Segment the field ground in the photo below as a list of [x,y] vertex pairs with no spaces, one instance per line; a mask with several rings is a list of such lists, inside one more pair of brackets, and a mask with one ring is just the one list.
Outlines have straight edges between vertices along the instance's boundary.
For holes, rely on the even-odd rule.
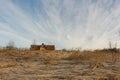
[[26,51],[8,50],[0,50],[0,80],[120,80],[120,53],[102,52],[94,52],[86,51],[82,52],[78,51],[46,51],[42,52],[38,51]]

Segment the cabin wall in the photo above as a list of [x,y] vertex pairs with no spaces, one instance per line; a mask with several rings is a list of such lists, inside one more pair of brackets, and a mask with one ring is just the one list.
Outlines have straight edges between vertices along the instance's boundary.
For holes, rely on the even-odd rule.
[[41,46],[39,45],[31,45],[30,50],[39,50]]
[[55,50],[55,46],[53,45],[43,45],[45,46],[41,45],[31,45],[30,48],[30,50],[40,50],[41,46],[43,48],[45,48],[45,50]]
[[55,46],[54,45],[52,46],[45,46],[45,49],[48,50],[55,50]]

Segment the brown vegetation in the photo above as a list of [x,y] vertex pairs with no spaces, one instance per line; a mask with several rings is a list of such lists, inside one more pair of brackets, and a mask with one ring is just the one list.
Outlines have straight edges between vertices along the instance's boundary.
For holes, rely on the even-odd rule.
[[60,50],[56,51],[38,51],[20,50],[15,49],[13,50],[6,50],[0,49],[0,79],[5,80],[47,80],[45,79],[50,80],[120,80],[120,54],[119,52],[115,53],[100,51],[64,51]]

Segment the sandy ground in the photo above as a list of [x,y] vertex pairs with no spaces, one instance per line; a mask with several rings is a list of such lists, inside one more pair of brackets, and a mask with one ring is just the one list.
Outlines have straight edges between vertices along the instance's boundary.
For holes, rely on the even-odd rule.
[[[67,54],[61,53],[62,54],[54,53],[44,53],[34,52],[30,53],[26,52],[28,53],[13,54],[9,53],[1,53],[0,56],[0,80],[120,80],[120,63],[118,60],[117,62],[113,64],[110,62],[101,62],[103,63],[97,62],[92,62],[85,60],[69,60],[64,58],[69,56],[65,55]],[[52,54],[52,59],[51,57]],[[53,56],[54,54],[54,58]]]

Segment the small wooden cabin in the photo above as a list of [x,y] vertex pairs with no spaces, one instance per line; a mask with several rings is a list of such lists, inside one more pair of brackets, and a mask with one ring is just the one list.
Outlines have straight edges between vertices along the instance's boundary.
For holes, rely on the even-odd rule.
[[41,49],[48,50],[55,50],[55,45],[46,45],[42,43],[42,45],[32,45],[30,46],[30,50],[43,50]]

